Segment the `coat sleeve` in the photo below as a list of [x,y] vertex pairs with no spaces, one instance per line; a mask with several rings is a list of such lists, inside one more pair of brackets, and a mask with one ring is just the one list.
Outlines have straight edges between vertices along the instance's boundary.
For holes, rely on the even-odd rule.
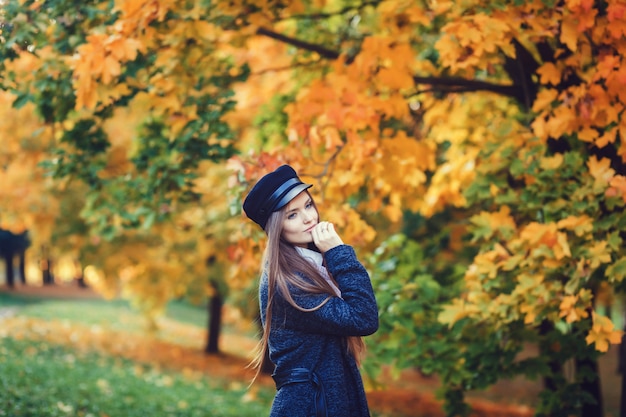
[[[341,291],[341,298],[333,296],[321,307],[315,311],[305,312],[299,310],[290,305],[280,296],[280,302],[283,306],[285,314],[281,324],[288,328],[309,333],[318,333],[345,336],[365,336],[374,333],[378,328],[378,311],[375,297],[369,275],[357,258],[353,248],[347,245],[341,245],[326,252],[325,258],[328,269],[336,281]],[[313,295],[300,292],[292,291],[293,300],[302,308],[313,308],[321,304],[329,296],[317,294]]]

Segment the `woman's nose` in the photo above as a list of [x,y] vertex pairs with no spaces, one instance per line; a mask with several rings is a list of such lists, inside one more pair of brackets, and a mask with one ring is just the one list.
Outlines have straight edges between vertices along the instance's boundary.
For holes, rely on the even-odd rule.
[[313,219],[313,215],[310,213],[304,212],[302,217],[304,222],[307,223],[308,223]]

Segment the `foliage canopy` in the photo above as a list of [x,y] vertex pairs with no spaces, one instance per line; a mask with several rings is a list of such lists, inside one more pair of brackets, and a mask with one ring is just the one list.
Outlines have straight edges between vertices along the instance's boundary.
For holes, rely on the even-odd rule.
[[[29,0],[4,4],[1,82],[22,120],[38,115],[39,134],[8,122],[2,129],[16,129],[15,140],[37,141],[29,167],[45,159],[60,183],[37,182],[40,198],[50,198],[50,189],[82,179],[86,199],[80,215],[95,236],[145,248],[132,259],[115,257],[107,271],[116,271],[128,287],[162,301],[173,284],[157,277],[165,271],[176,276],[194,269],[210,252],[228,255],[233,289],[246,289],[258,272],[261,232],[229,215],[222,171],[203,161],[228,161],[236,211],[242,194],[262,174],[287,161],[316,186],[314,192],[324,216],[338,225],[347,241],[372,254],[370,267],[381,294],[381,331],[373,350],[386,359],[409,358],[398,366],[419,366],[442,375],[449,413],[464,413],[463,392],[487,387],[500,377],[521,374],[551,381],[537,409],[538,414],[569,415],[585,411],[588,376],[583,365],[573,382],[561,378],[561,367],[569,358],[586,364],[620,340],[621,333],[593,307],[625,289],[626,259],[623,242],[626,225],[626,124],[624,117],[626,70],[626,3],[620,0],[512,1],[302,1],[286,2],[237,0],[228,2],[134,0],[75,2]],[[3,163],[2,175],[12,182],[25,180],[14,156],[21,147],[13,144]],[[528,341],[542,347],[539,356],[519,361],[518,354]],[[19,213],[21,201],[8,203],[7,213]],[[4,227],[14,224],[18,214],[1,217]],[[181,255],[192,247],[200,247],[199,256]],[[189,281],[175,280],[180,294]],[[142,258],[161,261],[148,267]]]

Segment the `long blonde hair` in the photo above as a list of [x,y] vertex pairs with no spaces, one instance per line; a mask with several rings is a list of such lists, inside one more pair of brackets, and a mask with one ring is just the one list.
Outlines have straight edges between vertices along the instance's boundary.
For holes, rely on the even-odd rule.
[[[308,312],[317,310],[327,303],[336,294],[330,283],[323,276],[316,266],[302,257],[293,245],[282,239],[283,220],[285,215],[286,207],[271,214],[265,228],[268,238],[263,258],[262,274],[266,274],[268,281],[268,296],[265,314],[265,323],[262,336],[257,346],[255,357],[249,366],[257,370],[253,381],[258,377],[269,347],[269,337],[271,329],[273,300],[277,290],[291,306],[301,311]],[[317,306],[309,309],[302,308],[295,302],[289,290],[289,285],[312,294],[327,294],[327,298]],[[350,336],[345,338],[348,352],[352,354],[358,365],[365,350],[365,345],[361,337],[355,336]],[[331,274],[329,273],[332,282],[336,284]]]

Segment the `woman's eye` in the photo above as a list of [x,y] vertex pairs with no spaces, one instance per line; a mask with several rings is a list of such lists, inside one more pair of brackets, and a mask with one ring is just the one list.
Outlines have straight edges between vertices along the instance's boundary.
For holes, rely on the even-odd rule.
[[287,218],[290,219],[294,219],[296,216],[296,214],[294,213],[292,213],[288,215]]

